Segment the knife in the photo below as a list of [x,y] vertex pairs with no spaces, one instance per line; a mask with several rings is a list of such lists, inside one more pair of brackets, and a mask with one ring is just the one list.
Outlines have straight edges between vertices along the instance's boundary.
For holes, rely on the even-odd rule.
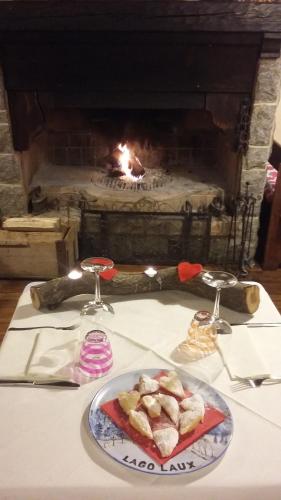
[[80,387],[80,384],[70,381],[55,381],[47,380],[49,381],[44,380],[40,381],[32,380],[26,380],[0,379],[0,386],[24,386],[28,387],[51,388],[63,388],[76,389]]
[[230,323],[232,327],[233,326],[247,326],[248,328],[263,327],[276,327],[281,325],[281,322],[264,322],[259,323]]

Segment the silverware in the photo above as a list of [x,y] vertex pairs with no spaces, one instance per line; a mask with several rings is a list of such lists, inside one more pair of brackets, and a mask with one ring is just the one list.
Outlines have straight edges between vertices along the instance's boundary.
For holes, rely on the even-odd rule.
[[65,326],[48,326],[46,325],[42,326],[22,327],[10,327],[9,326],[8,331],[24,331],[40,329],[46,329],[65,330],[72,330],[76,329],[79,325],[79,323],[76,323],[76,324]]
[[236,376],[232,379],[236,381],[239,383],[232,387],[233,391],[238,391],[243,389],[260,387],[262,385],[271,385],[279,383],[281,383],[281,377],[277,376],[273,376],[253,377],[242,377]]
[[0,379],[0,386],[25,386],[30,387],[53,388],[61,388],[76,389],[80,387],[80,384],[71,381],[45,380],[40,381],[34,380],[24,380],[18,379],[20,380],[6,379]]
[[263,327],[276,327],[281,325],[281,322],[261,322],[257,323],[230,323],[232,327],[233,326],[247,326],[248,328]]

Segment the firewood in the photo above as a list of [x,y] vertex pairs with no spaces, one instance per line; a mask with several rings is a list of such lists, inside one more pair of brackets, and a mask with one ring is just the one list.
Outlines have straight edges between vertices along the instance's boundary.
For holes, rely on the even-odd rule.
[[134,155],[135,156],[132,156],[129,163],[129,167],[131,171],[131,174],[136,177],[143,176],[145,172],[145,170],[138,158]]
[[122,152],[119,148],[115,148],[110,155],[108,155],[105,159],[105,163],[110,175],[115,171],[120,171],[120,175],[124,175],[122,172],[121,168],[122,168],[121,162]]
[[[121,149],[118,147],[112,151],[112,153],[105,158],[105,162],[106,168],[108,172],[108,176],[115,177],[126,175],[122,168],[122,157],[123,153]],[[128,168],[132,176],[136,177],[143,176],[145,172],[145,170],[137,156],[131,152],[128,164]]]
[[59,217],[46,217],[28,216],[19,217],[7,218],[3,220],[2,225],[3,229],[11,231],[56,231],[60,230],[61,226],[61,221]]
[[[169,267],[159,270],[155,278],[151,278],[140,272],[119,272],[112,280],[108,281],[101,279],[101,291],[103,295],[129,295],[164,290],[182,290],[203,297],[214,300],[215,294],[215,290],[203,283],[199,275],[184,283],[179,281],[177,267]],[[69,298],[81,294],[93,294],[95,281],[93,273],[84,272],[81,278],[76,280],[71,279],[67,276],[54,279],[42,284],[33,286],[30,290],[33,306],[37,309],[46,308],[53,309],[57,307],[60,303]],[[222,290],[221,299],[221,304],[229,308],[240,312],[253,314],[258,309],[260,298],[259,293],[259,289],[257,285],[249,285],[238,282],[234,287]]]

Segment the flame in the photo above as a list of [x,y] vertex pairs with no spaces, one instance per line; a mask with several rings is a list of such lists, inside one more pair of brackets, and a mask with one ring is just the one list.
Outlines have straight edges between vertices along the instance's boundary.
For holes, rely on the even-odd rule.
[[[126,144],[123,145],[120,143],[117,148],[121,151],[122,155],[121,155],[119,160],[121,165],[121,168],[124,173],[125,176],[131,180],[135,182],[141,179],[142,179],[143,175],[135,176],[132,174],[130,166],[131,154],[130,150],[129,149]],[[139,162],[138,158],[134,158],[138,161]]]
[[129,148],[128,148],[126,144],[122,146],[121,142],[118,146],[119,151],[123,152],[122,153],[122,155],[120,157],[120,161],[122,170],[126,176],[130,177],[131,175],[131,171],[129,167],[130,157],[131,157]]

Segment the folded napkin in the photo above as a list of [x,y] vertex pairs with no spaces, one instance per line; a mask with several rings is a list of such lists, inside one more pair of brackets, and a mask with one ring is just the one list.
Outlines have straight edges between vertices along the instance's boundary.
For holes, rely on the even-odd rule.
[[0,379],[25,380],[69,380],[73,379],[74,364],[79,354],[80,334],[79,330],[69,331],[49,329],[48,328],[42,329],[38,329],[27,331],[11,331],[7,332],[0,349]]
[[280,362],[281,342],[281,328],[248,328],[245,326],[232,327],[233,332],[229,335],[218,335],[217,340],[217,344],[227,369],[231,378],[235,378],[235,376],[244,377],[258,377],[281,372]]

